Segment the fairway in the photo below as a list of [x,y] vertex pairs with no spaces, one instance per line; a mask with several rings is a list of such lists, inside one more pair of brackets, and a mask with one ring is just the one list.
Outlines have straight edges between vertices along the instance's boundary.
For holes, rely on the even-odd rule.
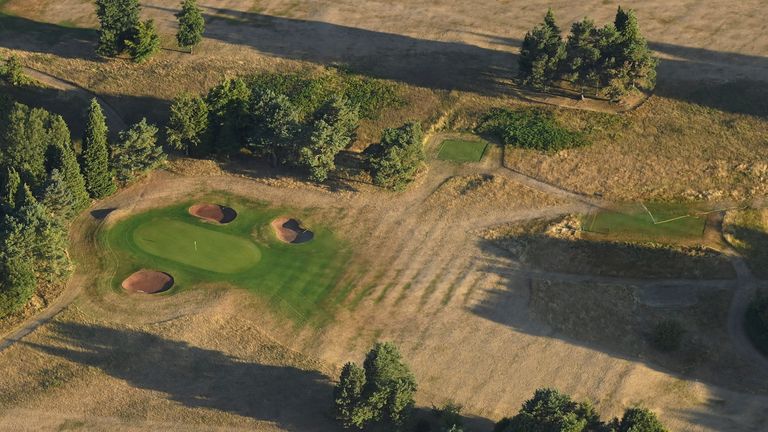
[[[190,201],[167,207],[148,211],[120,221],[103,234],[102,241],[110,252],[110,261],[116,268],[110,286],[114,290],[121,290],[120,282],[135,271],[146,268],[168,273],[175,279],[173,288],[159,295],[170,295],[180,290],[192,289],[202,284],[219,284],[247,289],[263,299],[276,311],[296,322],[318,325],[330,319],[337,304],[344,302],[347,296],[335,292],[340,280],[345,276],[351,252],[327,227],[313,222],[311,214],[284,208],[274,208],[261,203],[231,197],[214,196],[211,201],[227,205],[237,210],[238,217],[224,226],[203,222],[188,213]],[[300,245],[285,243],[277,238],[270,224],[277,217],[285,214],[296,215],[311,224],[314,236],[311,240]]]
[[481,160],[487,147],[487,143],[480,141],[460,140],[451,139],[443,141],[443,142],[438,153],[438,159],[459,162],[477,162]]
[[244,271],[256,264],[262,256],[258,247],[251,241],[231,235],[218,232],[212,227],[197,226],[189,223],[168,219],[157,219],[139,226],[133,233],[133,239],[136,245],[144,251],[155,256],[168,259],[197,268],[220,273],[236,273]]
[[680,204],[652,203],[647,204],[632,204],[610,209],[600,210],[583,218],[583,229],[588,232],[605,235],[616,239],[625,240],[670,241],[688,241],[700,239],[704,230],[706,218],[696,206],[688,206]]

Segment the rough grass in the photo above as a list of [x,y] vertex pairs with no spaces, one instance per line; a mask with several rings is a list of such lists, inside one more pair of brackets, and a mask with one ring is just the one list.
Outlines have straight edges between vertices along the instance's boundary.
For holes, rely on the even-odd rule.
[[728,211],[724,220],[724,231],[727,241],[739,251],[745,258],[753,273],[762,278],[768,278],[768,209],[752,210]]
[[438,153],[438,159],[459,162],[475,162],[480,161],[485,153],[488,143],[481,141],[475,141],[452,139],[444,140]]
[[[112,252],[116,269],[111,288],[118,290],[120,282],[129,274],[141,268],[150,268],[171,273],[177,285],[164,296],[207,283],[225,283],[246,289],[268,300],[270,305],[298,323],[322,323],[333,315],[334,306],[345,299],[332,294],[344,272],[349,252],[346,246],[328,229],[321,224],[314,224],[310,215],[302,215],[315,234],[313,241],[300,245],[286,244],[277,240],[269,223],[276,217],[283,214],[297,214],[287,209],[272,208],[263,204],[232,198],[217,197],[219,201],[238,210],[238,217],[230,224],[218,226],[209,225],[188,214],[189,202],[149,211],[118,222],[104,234],[102,244]],[[198,239],[198,251],[194,250],[194,239]]]

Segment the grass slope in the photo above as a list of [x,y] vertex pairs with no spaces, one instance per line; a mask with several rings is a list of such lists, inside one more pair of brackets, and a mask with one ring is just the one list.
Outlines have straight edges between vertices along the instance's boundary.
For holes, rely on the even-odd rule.
[[[188,214],[189,202],[149,211],[119,222],[103,234],[102,242],[112,253],[116,269],[111,285],[112,289],[119,290],[119,284],[127,275],[141,268],[151,268],[172,273],[176,283],[173,289],[162,295],[170,295],[179,290],[189,289],[201,283],[223,283],[247,289],[265,299],[278,311],[300,324],[309,322],[319,324],[332,317],[335,306],[346,298],[333,292],[346,271],[345,265],[350,255],[348,248],[327,228],[312,221],[311,214],[299,214],[290,210],[270,207],[265,204],[228,197],[205,198],[237,209],[238,217],[228,225],[214,225],[203,222]],[[283,243],[276,238],[269,224],[275,217],[284,214],[294,215],[306,221],[316,235],[311,242],[299,245]],[[198,240],[198,252],[194,250],[194,239]]]
[[476,162],[481,160],[487,148],[487,143],[479,141],[460,140],[451,139],[443,141],[438,155],[438,159],[459,162]]

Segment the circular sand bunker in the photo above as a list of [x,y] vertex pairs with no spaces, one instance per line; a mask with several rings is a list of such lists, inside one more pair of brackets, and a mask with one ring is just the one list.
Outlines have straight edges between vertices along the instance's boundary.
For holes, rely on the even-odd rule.
[[170,289],[174,282],[173,277],[167,273],[153,270],[143,269],[132,274],[122,282],[122,288],[131,293],[137,293],[152,294],[162,292]]
[[231,222],[238,216],[234,209],[222,205],[206,203],[194,204],[189,209],[189,213],[194,216],[199,218],[205,221],[223,224]]
[[308,242],[313,239],[314,235],[313,232],[302,227],[300,221],[290,218],[284,217],[280,217],[272,221],[271,225],[275,231],[277,238],[284,242],[295,244]]

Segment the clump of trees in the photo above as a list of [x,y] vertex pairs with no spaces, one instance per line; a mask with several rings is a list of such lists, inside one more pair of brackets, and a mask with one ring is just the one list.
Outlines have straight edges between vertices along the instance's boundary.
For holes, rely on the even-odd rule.
[[[227,157],[244,151],[269,161],[274,165],[298,168],[305,171],[314,181],[325,181],[336,168],[335,161],[337,155],[353,141],[361,118],[375,118],[383,108],[401,103],[399,97],[392,86],[378,81],[342,73],[327,72],[313,75],[306,73],[284,74],[267,73],[243,79],[228,79],[213,88],[204,96],[180,95],[172,104],[166,133],[171,146],[188,154]],[[407,178],[410,168],[404,170]]]
[[415,378],[403,359],[396,346],[390,343],[376,343],[367,355],[362,368],[354,363],[347,363],[343,368],[337,385],[334,390],[334,406],[337,417],[346,428],[362,429],[372,424],[382,424],[397,428],[402,426],[407,419],[414,404],[414,395],[417,389]]
[[53,285],[61,283],[69,275],[70,263],[67,253],[67,226],[72,219],[90,204],[90,198],[101,198],[115,192],[116,186],[113,173],[117,172],[119,180],[127,182],[137,175],[155,167],[163,160],[162,150],[156,144],[156,128],[143,121],[120,134],[121,140],[113,146],[109,145],[106,121],[98,102],[92,101],[86,116],[87,125],[79,160],[71,141],[70,130],[62,117],[38,108],[33,108],[0,97],[0,317],[15,312],[25,306],[39,285]]
[[196,0],[183,0],[180,12],[176,14],[179,26],[176,37],[178,45],[183,48],[189,49],[191,54],[194,47],[198,45],[202,40],[205,29],[205,21],[201,10],[197,5]]
[[586,87],[593,88],[596,95],[602,92],[615,100],[637,89],[651,89],[655,86],[657,61],[653,56],[641,32],[634,11],[619,7],[613,23],[597,28],[593,20],[586,18],[573,24],[569,35],[565,41],[551,8],[547,13],[543,22],[535,27],[526,34],[522,44],[518,67],[520,79],[526,84],[544,90],[559,81],[569,81],[578,86],[583,94]]
[[569,130],[559,125],[551,112],[540,109],[532,109],[512,110],[500,108],[495,108],[484,115],[476,129],[478,133],[491,135],[506,145],[522,148],[544,151],[555,151],[587,145],[587,139],[582,132]]
[[571,397],[556,390],[544,388],[536,390],[532,398],[523,403],[521,410],[516,415],[502,419],[494,427],[493,432],[542,432],[557,431],[580,432],[668,432],[652,412],[643,408],[633,408],[627,409],[621,419],[615,418],[608,422],[603,422],[592,405],[587,402],[574,402]]
[[99,38],[97,48],[97,54],[109,57],[118,56],[127,50],[134,62],[144,62],[157,52],[160,47],[160,41],[153,20],[140,21],[140,5],[138,0],[96,0],[96,13],[100,23]]

